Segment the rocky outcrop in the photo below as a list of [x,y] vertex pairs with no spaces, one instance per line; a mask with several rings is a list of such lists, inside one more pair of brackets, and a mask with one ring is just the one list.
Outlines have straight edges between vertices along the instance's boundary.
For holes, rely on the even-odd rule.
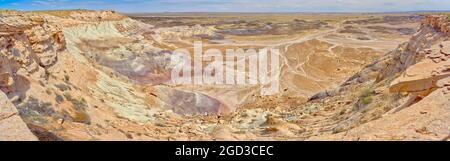
[[6,95],[2,92],[0,92],[0,141],[36,141],[37,139],[31,132],[28,128],[26,124],[24,123],[20,117],[18,112],[14,105],[9,101]]
[[55,23],[48,23],[48,20],[54,19],[54,17],[44,15],[40,15],[21,13],[14,13],[2,15],[0,23],[0,79],[1,99],[2,103],[1,107],[2,121],[0,139],[11,140],[38,140],[30,131],[22,120],[17,110],[12,103],[26,98],[26,92],[30,86],[30,80],[45,81],[48,77],[47,69],[57,62],[58,55],[65,53],[65,43],[62,31],[61,26]]
[[19,14],[17,15],[7,15],[3,17],[0,22],[1,29],[0,30],[0,49],[1,53],[0,58],[2,62],[0,68],[2,71],[2,87],[12,86],[15,78],[19,74],[28,75],[30,74],[36,77],[45,77],[45,68],[47,68],[57,61],[57,56],[65,51],[65,42],[61,27],[60,25],[46,23],[44,18],[36,15],[29,15]]
[[[390,92],[404,92],[417,94],[424,98],[430,93],[441,88],[445,92],[449,86],[448,81],[450,77],[450,41],[448,41],[450,24],[446,16],[428,16],[425,21],[422,28],[430,28],[434,29],[436,35],[443,35],[442,38],[436,39],[431,37],[432,42],[427,42],[432,45],[415,53],[402,53],[408,59],[414,59],[415,64],[407,65],[405,63],[406,70],[399,77],[392,81],[389,87]],[[417,40],[413,38],[408,45],[416,45]],[[431,33],[429,33],[424,35],[430,37]],[[420,54],[420,58],[414,57]],[[423,36],[422,34],[417,36]]]
[[310,138],[309,140],[351,140],[355,141],[360,140],[427,140],[446,140],[450,133],[450,128],[449,124],[450,116],[450,96],[448,93],[448,89],[441,88],[433,92],[429,95],[419,102],[405,109],[393,114],[385,116],[382,118],[359,126],[353,129],[341,133],[318,136]]
[[105,10],[101,11],[87,11],[89,12],[83,11],[69,11],[71,12],[69,16],[69,18],[77,20],[92,22],[107,21],[115,21],[124,19],[127,16],[124,16],[115,12],[116,11],[108,10]]
[[6,108],[13,111],[13,115],[6,113],[10,118],[2,122],[2,135],[4,135],[6,140],[36,140],[36,138],[30,131],[20,117],[12,102],[19,101],[26,98],[26,92],[30,86],[30,80],[42,81],[48,78],[47,69],[57,62],[58,56],[65,52],[65,43],[62,31],[61,26],[55,23],[48,23],[47,20],[55,19],[50,16],[20,13],[15,13],[10,15],[8,14],[2,16],[0,23],[1,28],[0,33],[0,87],[2,91],[2,96],[1,101],[7,103],[1,104],[2,108]]
[[[37,140],[27,127],[33,127],[32,132],[41,139],[47,140],[43,136],[55,135],[48,131],[53,128],[54,123],[63,120],[68,119],[72,122],[78,122],[90,124],[90,117],[86,112],[87,104],[84,99],[72,98],[71,94],[67,90],[78,87],[71,84],[66,70],[70,70],[73,72],[74,69],[63,67],[65,75],[60,75],[55,72],[54,66],[57,64],[66,64],[69,62],[67,57],[66,42],[63,32],[63,28],[70,26],[96,22],[100,19],[105,21],[122,19],[124,17],[112,12],[102,11],[88,12],[84,14],[76,12],[51,12],[45,13],[8,11],[10,12],[2,12],[0,19],[0,87],[2,96],[0,100],[1,101],[1,126],[0,140]],[[52,102],[56,100],[55,104],[60,104],[66,100],[72,103],[66,111],[60,111],[64,105],[60,105],[57,109]],[[59,88],[65,93],[54,93],[52,86]],[[68,18],[61,15],[65,14],[69,14]],[[65,94],[66,98],[61,95]],[[65,59],[61,62],[61,58]]]
[[437,29],[426,21],[422,25],[421,29],[414,35],[408,43],[401,46],[396,50],[389,54],[387,59],[381,62],[385,64],[377,78],[377,81],[381,81],[388,78],[395,76],[395,74],[400,73],[404,71],[412,65],[417,63],[423,59],[428,51],[425,50],[427,49],[446,38],[446,33],[440,30],[435,30]]
[[399,77],[392,81],[388,88],[391,93],[408,93],[411,100],[400,106],[395,108],[384,117],[339,134],[314,137],[312,139],[325,140],[446,140],[450,133],[450,126],[449,122],[450,118],[450,58],[447,50],[448,42],[446,41],[441,43],[433,50],[429,50],[426,58],[415,64],[407,68],[405,72]]
[[425,23],[422,25],[426,25],[430,26],[436,30],[441,32],[448,36],[450,35],[450,24],[449,20],[448,15],[432,15],[427,17],[426,16]]
[[[394,51],[389,53],[381,59],[369,65],[343,85],[347,89],[357,89],[369,85],[377,88],[372,90],[367,90],[360,97],[358,102],[364,101],[366,105],[359,105],[358,111],[347,117],[358,119],[344,119],[336,124],[342,129],[334,131],[332,134],[325,134],[312,137],[308,140],[447,140],[450,133],[450,108],[450,62],[449,21],[446,16],[428,16],[424,21],[419,31],[412,37],[410,41],[401,45]],[[370,111],[378,111],[382,111],[383,115],[373,121],[361,121],[363,117],[373,115]],[[370,72],[376,73],[377,77],[366,77]],[[328,95],[320,98],[327,100]],[[335,95],[343,94],[343,92],[339,92]],[[340,126],[346,125],[344,129]],[[377,106],[383,107],[381,110]],[[363,110],[359,112],[361,106]],[[396,99],[387,99],[389,97]]]
[[[446,53],[450,51],[445,51],[447,47],[450,43],[444,42],[440,44],[439,43],[440,49],[436,51],[429,50],[431,51],[427,54],[427,58],[420,62],[411,66],[398,78],[394,80],[391,84],[389,88],[391,92],[410,92],[408,93],[418,92],[431,91],[437,88],[442,88],[449,85],[442,81],[450,77],[450,54]],[[442,82],[444,84],[438,84],[438,82]]]

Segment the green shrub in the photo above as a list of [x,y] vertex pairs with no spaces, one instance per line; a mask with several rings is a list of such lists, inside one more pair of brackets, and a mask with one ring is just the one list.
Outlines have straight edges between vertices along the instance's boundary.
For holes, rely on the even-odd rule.
[[368,97],[364,97],[362,100],[362,103],[366,105],[370,104],[373,100],[373,97],[371,96],[366,96]]
[[361,102],[365,105],[366,105],[370,104],[373,100],[373,96],[375,92],[374,92],[373,88],[369,87],[369,88],[364,89],[361,93],[359,98]]

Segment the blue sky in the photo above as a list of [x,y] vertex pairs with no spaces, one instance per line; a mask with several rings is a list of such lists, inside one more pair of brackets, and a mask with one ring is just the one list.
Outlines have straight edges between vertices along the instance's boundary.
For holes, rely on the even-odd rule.
[[21,10],[37,10],[60,9],[111,9],[123,12],[381,12],[404,11],[431,10],[450,10],[450,0],[0,0],[0,8],[16,9]]

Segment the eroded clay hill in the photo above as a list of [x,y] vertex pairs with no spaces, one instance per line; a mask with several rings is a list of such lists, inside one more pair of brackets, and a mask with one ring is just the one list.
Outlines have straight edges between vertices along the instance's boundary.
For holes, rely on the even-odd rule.
[[[303,140],[308,139],[359,140],[442,140],[449,136],[449,101],[448,92],[449,52],[448,34],[449,30],[447,17],[431,16],[424,21],[418,32],[412,35],[416,28],[411,27],[420,20],[420,16],[398,16],[373,19],[355,17],[324,22],[311,20],[297,20],[277,23],[268,28],[264,22],[224,22],[210,25],[176,26],[146,23],[109,11],[78,11],[15,12],[9,11],[0,13],[0,140]],[[170,79],[170,72],[174,65],[170,62],[171,50],[182,47],[189,48],[196,39],[207,39],[209,43],[205,44],[205,48],[222,47],[241,47],[245,48],[271,46],[282,48],[283,64],[281,76],[283,90],[279,95],[267,97],[258,96],[260,86],[239,87],[235,86],[175,86],[166,84]],[[267,35],[296,35],[292,37],[267,41]],[[382,55],[404,40],[408,40],[412,36],[411,40],[383,56]],[[394,28],[399,20],[405,25],[400,28]],[[252,28],[242,29],[251,23]]]
[[[9,11],[1,14],[0,40],[1,44],[1,88],[6,97],[1,99],[7,106],[2,106],[2,123],[6,124],[4,129],[13,129],[16,125],[18,129],[27,129],[23,123],[10,124],[11,119],[17,120],[17,116],[21,117],[31,131],[41,140],[93,140],[100,139],[105,140],[116,139],[123,140],[136,138],[129,131],[136,126],[136,136],[149,139],[158,138],[158,133],[152,134],[151,129],[166,124],[159,119],[172,119],[177,122],[177,114],[218,113],[228,108],[212,97],[196,92],[179,90],[165,86],[150,86],[167,80],[167,74],[170,68],[170,53],[162,53],[163,49],[159,48],[151,34],[154,29],[151,25],[147,25],[110,11],[63,11],[35,12],[21,12]],[[1,130],[6,139],[13,139],[14,131]],[[150,127],[141,126],[151,121]],[[14,105],[18,112],[14,112]]]

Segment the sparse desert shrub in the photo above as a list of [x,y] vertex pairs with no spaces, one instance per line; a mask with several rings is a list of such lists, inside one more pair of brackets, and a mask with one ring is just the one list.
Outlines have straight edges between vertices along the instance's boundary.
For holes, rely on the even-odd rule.
[[69,80],[70,82],[70,76],[66,75],[64,75],[64,81],[68,82]]
[[73,106],[76,111],[75,116],[74,114],[73,121],[76,122],[81,123],[90,124],[90,118],[86,111],[86,109],[88,106],[87,102],[82,98],[83,99],[71,99],[67,101],[70,101],[73,105]]
[[364,113],[362,114],[369,112],[369,109],[367,108],[361,111],[361,113]]
[[71,116],[74,117],[71,119],[75,122],[81,123],[90,124],[90,118],[86,110],[88,107],[88,105],[85,99],[84,98],[78,99],[75,98],[70,95],[70,93],[64,93],[64,97],[65,97],[67,101],[71,102],[75,111],[76,111],[75,115]]
[[57,117],[57,113],[56,112],[53,108],[51,103],[49,103],[43,102],[33,97],[28,97],[24,102],[17,105],[16,106],[18,110],[20,115],[26,123],[30,123],[33,122],[38,124],[47,122],[47,119],[44,117]]
[[17,106],[20,112],[24,112],[26,113],[30,112],[32,113],[36,113],[43,116],[50,116],[55,113],[54,109],[52,107],[51,103],[48,103],[42,102],[39,100],[33,97],[29,97],[24,103]]
[[362,103],[366,105],[370,104],[373,100],[373,97],[369,95],[370,96],[365,97],[362,99]]
[[67,85],[62,83],[60,84],[56,84],[55,87],[57,87],[60,91],[64,91],[71,90],[70,86]]
[[91,122],[90,116],[84,111],[77,111],[73,117],[74,118],[72,118],[74,122],[82,123],[86,124],[90,124]]
[[84,98],[78,99],[73,98],[69,93],[67,93],[63,96],[65,96],[67,100],[71,102],[76,110],[85,110],[88,106],[88,105],[85,99]]
[[58,103],[62,103],[64,100],[63,96],[57,94],[55,98],[55,101]]
[[304,112],[308,114],[311,114],[316,113],[320,111],[320,107],[316,105],[312,104],[313,105],[309,105],[305,107],[304,108]]
[[362,104],[366,105],[370,104],[373,100],[373,96],[375,92],[374,91],[372,87],[368,87],[370,88],[367,88],[362,91],[361,90],[360,96],[359,98]]
[[73,99],[69,100],[74,106],[77,110],[83,110],[87,108],[88,106],[86,101],[82,98],[83,99]]

